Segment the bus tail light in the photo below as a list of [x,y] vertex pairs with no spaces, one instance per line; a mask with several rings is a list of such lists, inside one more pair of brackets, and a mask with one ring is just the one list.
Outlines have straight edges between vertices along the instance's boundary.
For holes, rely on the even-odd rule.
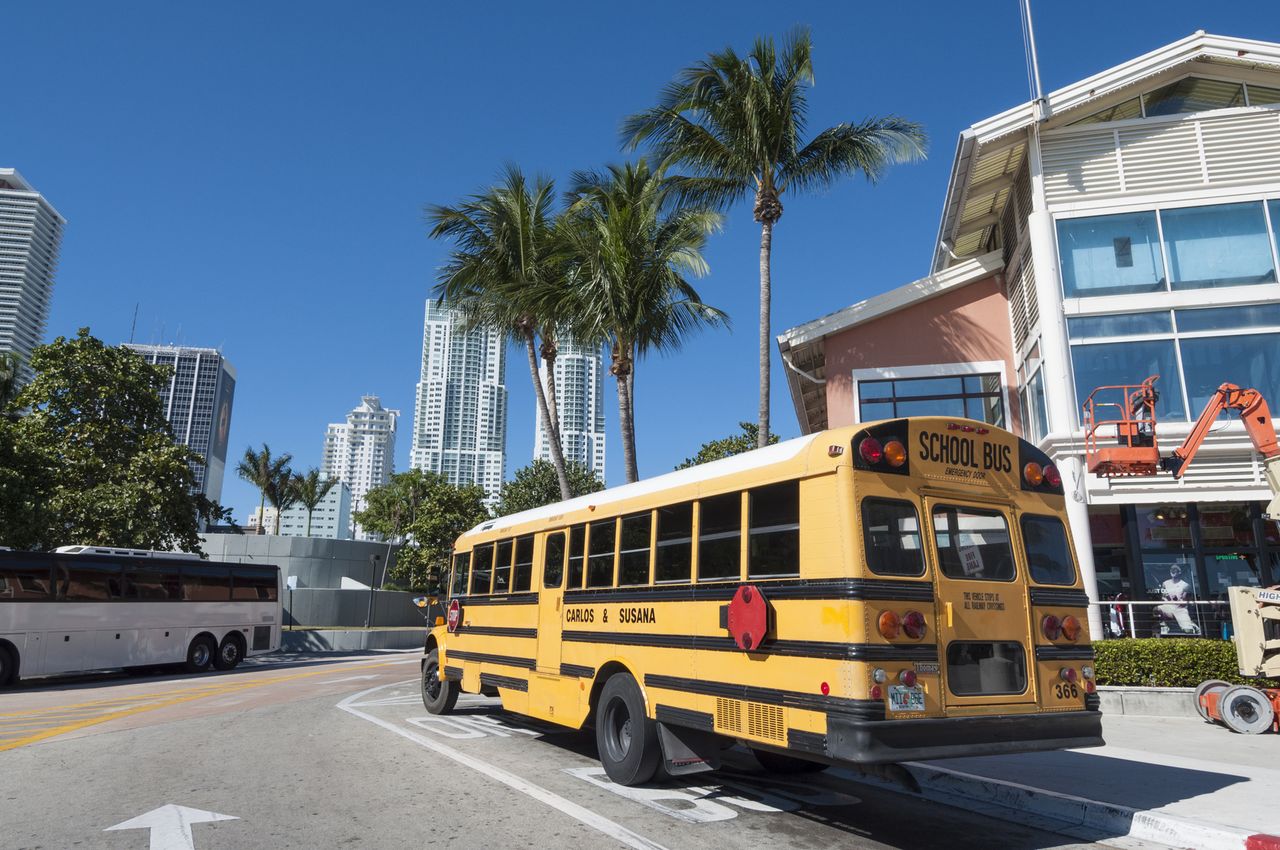
[[1035,462],[1029,462],[1024,465],[1023,472],[1024,480],[1030,485],[1034,487],[1038,486],[1043,482],[1045,477],[1041,465]]
[[884,445],[883,452],[885,459],[891,467],[897,468],[902,466],[906,462],[907,456],[906,450],[903,444],[897,440],[890,440]]
[[880,684],[884,683],[887,678],[886,672],[881,668],[875,668],[872,673],[872,678],[875,683]]
[[927,631],[927,622],[923,614],[917,611],[909,611],[902,617],[902,629],[906,636],[912,639],[918,640],[924,637]]
[[1084,689],[1087,694],[1092,694],[1096,693],[1096,685],[1094,681],[1090,680],[1086,680],[1084,683]]
[[871,688],[869,696],[874,700],[879,700],[883,699],[883,690],[880,685],[876,685]]
[[1068,667],[1064,667],[1060,669],[1059,676],[1063,681],[1074,684],[1078,679],[1078,674],[1075,669]]
[[913,670],[903,670],[899,672],[898,678],[901,684],[909,688],[914,687],[917,681],[917,673]]
[[1062,484],[1061,475],[1054,465],[1049,465],[1044,468],[1043,473],[1043,480],[1049,485],[1054,488],[1059,488]]
[[859,453],[862,459],[867,463],[871,465],[875,465],[880,463],[884,456],[884,450],[880,441],[873,437],[866,437],[859,444]]
[[1041,622],[1041,626],[1042,632],[1047,639],[1052,640],[1056,640],[1060,637],[1062,628],[1061,620],[1056,615],[1045,615]]
[[1095,677],[1095,671],[1093,667],[1087,665],[1081,668],[1081,676],[1086,680],[1093,680]]
[[1077,641],[1080,636],[1082,629],[1080,622],[1073,616],[1067,616],[1062,619],[1061,624],[1062,635],[1068,640],[1073,642]]
[[895,639],[899,636],[901,628],[901,621],[898,615],[892,611],[884,611],[879,615],[878,622],[878,629],[881,635],[887,640],[891,640]]

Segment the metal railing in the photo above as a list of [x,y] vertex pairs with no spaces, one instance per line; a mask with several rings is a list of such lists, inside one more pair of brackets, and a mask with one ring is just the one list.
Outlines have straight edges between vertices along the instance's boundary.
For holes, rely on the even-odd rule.
[[1153,637],[1199,637],[1226,639],[1231,638],[1231,620],[1228,602],[1224,600],[1190,600],[1179,602],[1164,600],[1136,600],[1120,599],[1090,603],[1099,607],[1103,629],[1102,639]]

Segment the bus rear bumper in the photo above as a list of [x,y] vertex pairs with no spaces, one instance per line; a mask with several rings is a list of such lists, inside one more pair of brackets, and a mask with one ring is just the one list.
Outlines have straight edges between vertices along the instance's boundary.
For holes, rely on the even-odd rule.
[[867,764],[1006,754],[1085,747],[1103,746],[1100,711],[1083,710],[1063,713],[950,718],[928,718],[908,720],[868,720],[828,714],[827,755],[836,760]]

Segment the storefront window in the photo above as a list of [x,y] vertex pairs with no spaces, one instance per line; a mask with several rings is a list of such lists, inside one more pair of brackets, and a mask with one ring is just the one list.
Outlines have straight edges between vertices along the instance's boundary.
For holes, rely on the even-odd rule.
[[1005,427],[1001,376],[997,373],[864,381],[858,383],[859,407],[859,421],[864,422],[911,416],[944,416],[975,419],[1000,427]]
[[1194,556],[1190,554],[1143,553],[1144,582],[1148,597],[1163,602],[1155,607],[1155,626],[1157,636],[1197,636],[1204,633],[1204,609],[1195,603],[1201,599],[1197,581]]
[[[1227,600],[1227,589],[1232,586],[1261,586],[1261,581],[1258,557],[1251,553],[1225,553],[1227,554],[1206,555],[1203,560],[1208,584],[1207,595],[1213,599],[1223,601]],[[1222,614],[1226,616],[1225,610]]]
[[1256,543],[1249,506],[1244,504],[1201,504],[1199,508],[1200,522],[1200,533],[1203,546],[1207,548],[1244,546],[1253,547]]
[[1187,505],[1154,505],[1150,506],[1136,506],[1139,546],[1144,549],[1171,550],[1190,549],[1192,545],[1189,511]]
[[1257,388],[1266,398],[1276,399],[1280,390],[1280,371],[1275,368],[1280,361],[1280,334],[1252,334],[1239,336],[1222,335],[1182,340],[1181,346],[1187,393],[1193,411],[1201,411],[1221,382],[1228,380],[1241,386]]

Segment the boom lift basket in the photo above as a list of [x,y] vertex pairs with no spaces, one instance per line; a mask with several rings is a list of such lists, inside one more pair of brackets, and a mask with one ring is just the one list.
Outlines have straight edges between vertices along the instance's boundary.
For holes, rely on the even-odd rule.
[[1151,475],[1160,470],[1160,456],[1156,430],[1156,405],[1158,394],[1155,388],[1157,375],[1149,377],[1138,385],[1119,385],[1099,387],[1093,391],[1083,405],[1084,434],[1088,469],[1093,474],[1105,477]]

